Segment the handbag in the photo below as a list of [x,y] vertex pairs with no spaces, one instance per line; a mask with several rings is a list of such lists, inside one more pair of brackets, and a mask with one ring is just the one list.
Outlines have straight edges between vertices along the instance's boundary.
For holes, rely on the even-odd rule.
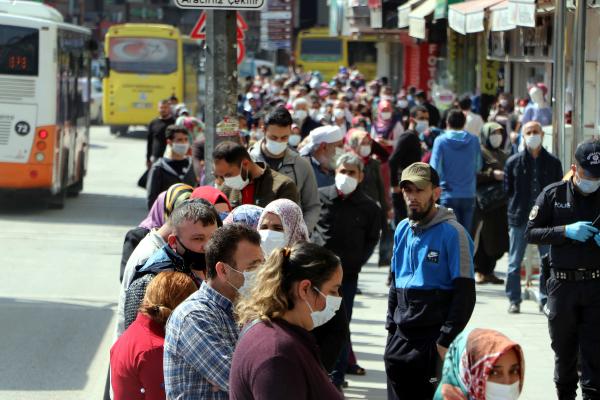
[[476,202],[477,206],[481,212],[485,213],[493,211],[503,206],[507,203],[507,197],[502,182],[496,182],[476,188]]

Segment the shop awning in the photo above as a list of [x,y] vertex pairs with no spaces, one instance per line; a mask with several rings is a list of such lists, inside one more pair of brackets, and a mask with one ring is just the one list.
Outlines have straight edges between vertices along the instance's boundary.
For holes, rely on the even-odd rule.
[[511,30],[516,28],[516,25],[510,23],[509,18],[509,0],[503,0],[503,1],[491,7],[490,8],[490,31],[506,31]]
[[426,18],[433,13],[437,5],[437,0],[426,0],[411,11],[409,15],[409,35],[416,38],[421,39],[426,39]]
[[480,32],[484,31],[484,14],[486,9],[499,3],[503,0],[473,0],[451,5],[449,6],[448,15],[448,21],[450,28],[461,34]]
[[402,5],[398,7],[398,28],[405,28],[409,26],[409,15],[412,9],[419,4],[422,0],[409,0]]
[[508,0],[508,15],[509,19],[508,22],[514,25],[526,27],[535,27],[536,13],[536,7],[535,0]]

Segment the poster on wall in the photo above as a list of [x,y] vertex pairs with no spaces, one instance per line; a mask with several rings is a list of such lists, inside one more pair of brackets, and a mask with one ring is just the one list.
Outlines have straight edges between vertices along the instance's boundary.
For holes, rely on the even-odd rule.
[[405,46],[404,69],[404,88],[406,89],[412,86],[427,93],[430,98],[435,82],[438,56],[439,54],[439,48],[437,44],[427,43],[417,44]]

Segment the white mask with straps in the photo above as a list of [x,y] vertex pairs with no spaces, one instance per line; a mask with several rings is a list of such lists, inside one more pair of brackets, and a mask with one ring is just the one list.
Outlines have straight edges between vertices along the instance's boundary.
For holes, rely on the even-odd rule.
[[285,247],[287,243],[283,232],[276,231],[264,229],[259,230],[259,234],[261,238],[261,247],[265,256],[265,257],[269,257],[273,250],[280,248]]
[[511,385],[501,384],[495,383],[488,380],[486,383],[486,389],[485,396],[486,400],[517,400],[520,394],[519,388],[521,381],[517,381]]
[[238,288],[236,287],[228,281],[225,281],[241,295],[239,296],[247,297],[254,286],[256,281],[257,270],[249,271],[240,271],[234,268],[227,264],[225,264],[227,267],[236,272],[243,275],[244,281],[242,285]]
[[278,156],[285,152],[287,148],[287,143],[285,142],[280,142],[274,141],[266,137],[266,141],[265,145],[267,150],[270,154]]
[[337,189],[345,195],[347,195],[355,191],[358,184],[358,180],[348,175],[339,173],[335,177],[335,185]]
[[240,165],[240,174],[236,176],[232,177],[224,177],[224,184],[229,187],[235,190],[242,190],[249,184],[249,180],[248,177],[244,180],[241,175],[242,167],[242,165]]
[[324,309],[320,311],[314,311],[306,299],[305,301],[311,312],[311,318],[313,322],[313,329],[323,325],[333,318],[339,309],[341,304],[342,298],[338,296],[324,295],[320,290],[315,287],[312,288],[326,299],[326,304]]

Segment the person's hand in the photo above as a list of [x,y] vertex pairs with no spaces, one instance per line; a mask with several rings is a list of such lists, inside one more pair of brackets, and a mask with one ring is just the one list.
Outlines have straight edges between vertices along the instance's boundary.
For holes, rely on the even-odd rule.
[[444,359],[445,361],[445,356],[447,352],[448,349],[447,348],[442,346],[438,344],[436,344],[438,353],[440,356],[443,362]]
[[565,237],[581,242],[585,242],[595,234],[599,232],[597,228],[592,225],[592,222],[588,221],[580,221],[565,226]]
[[594,240],[598,247],[599,246],[600,248],[600,233],[598,233],[594,235]]
[[443,384],[441,390],[442,398],[445,400],[468,400],[467,398],[462,392],[459,388],[449,384]]
[[499,180],[497,181],[502,181],[504,178],[504,171],[496,169],[497,170],[493,170],[493,175],[494,179]]
[[401,193],[401,187],[399,186],[392,186],[392,193]]

